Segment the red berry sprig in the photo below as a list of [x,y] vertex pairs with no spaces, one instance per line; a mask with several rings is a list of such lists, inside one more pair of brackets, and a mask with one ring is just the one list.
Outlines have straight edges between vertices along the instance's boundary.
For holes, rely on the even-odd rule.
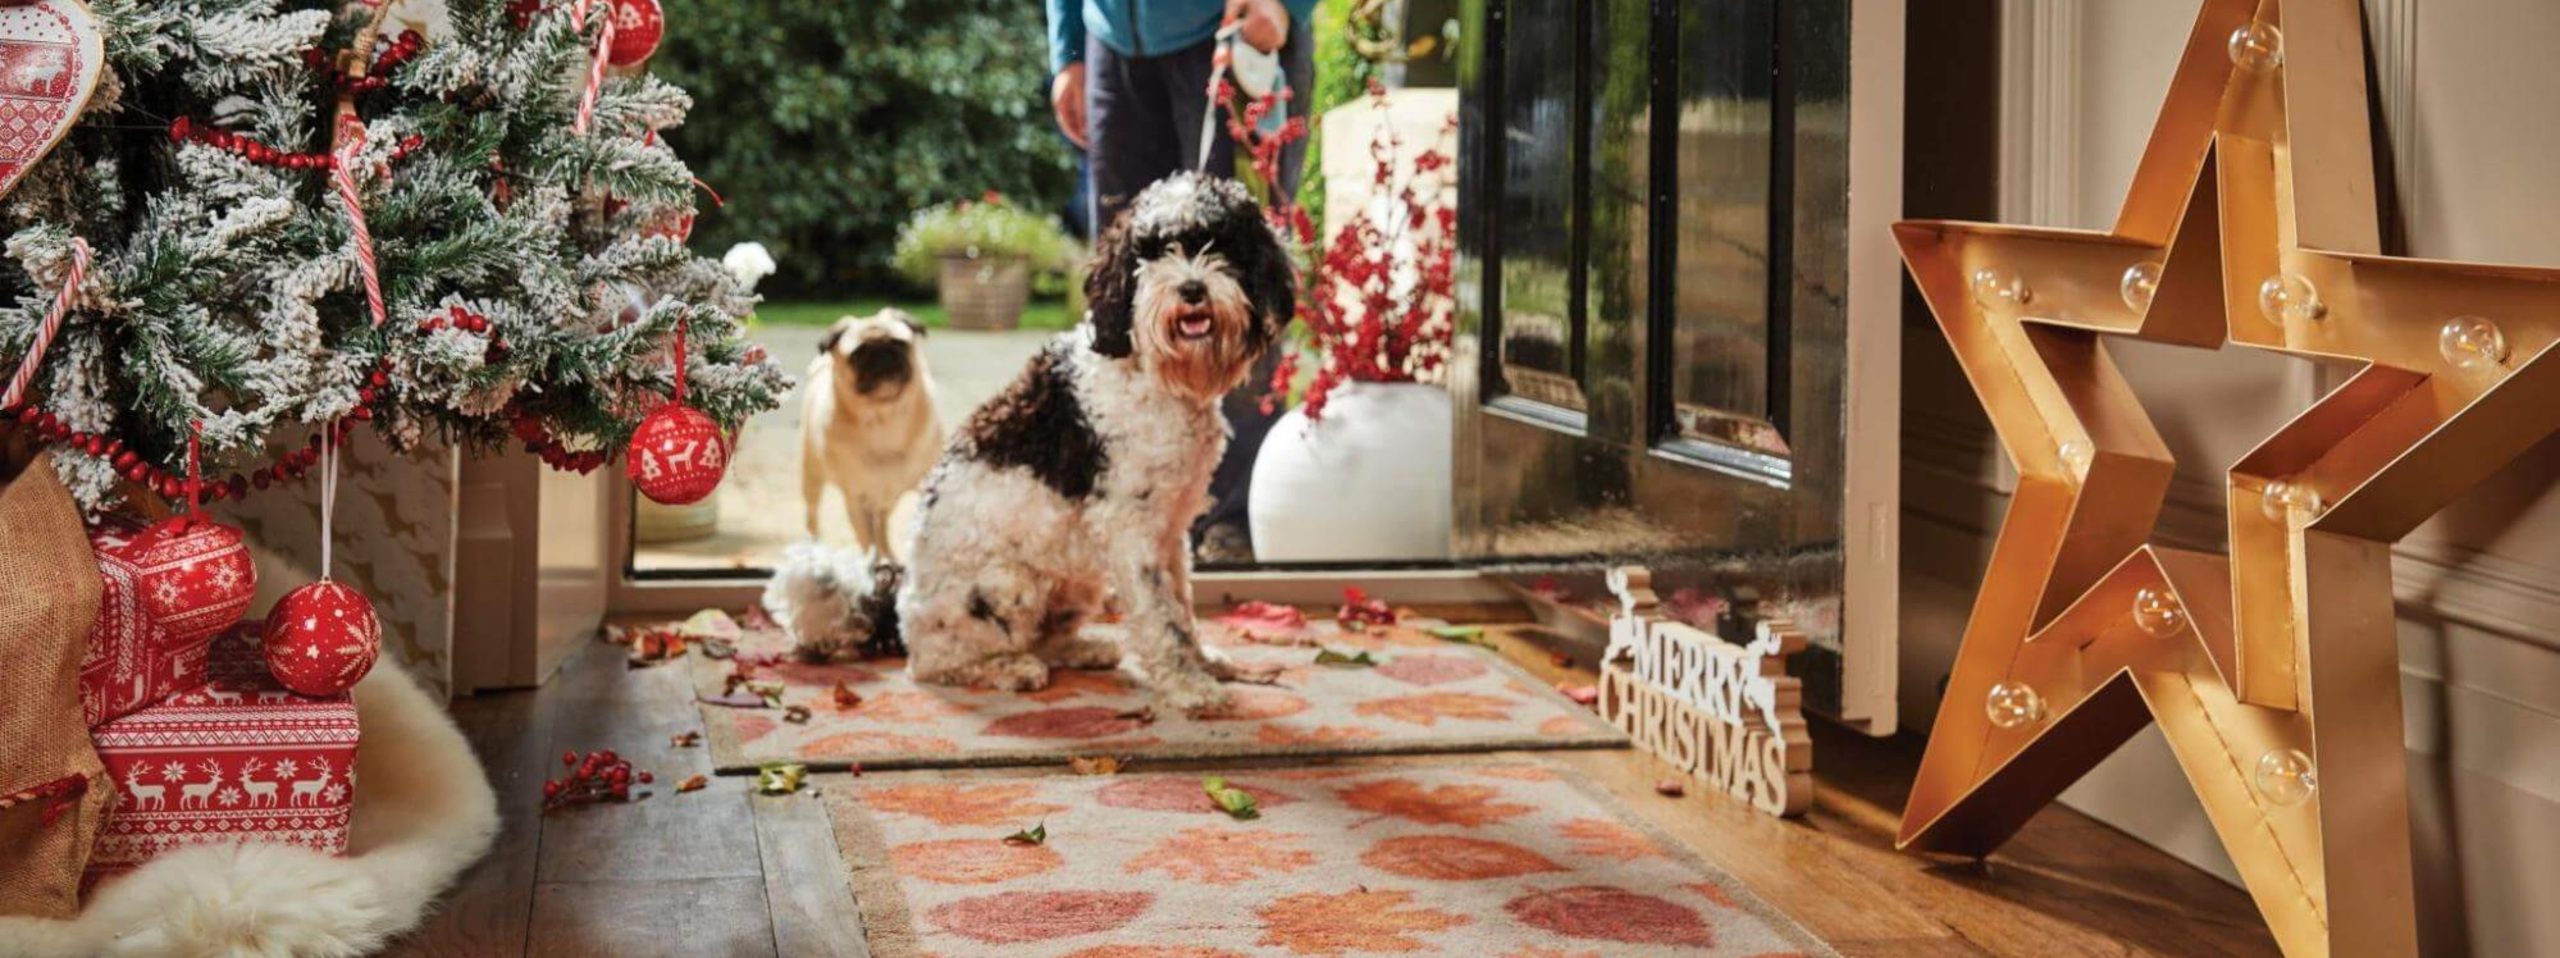
[[[329,170],[335,167],[337,159],[328,153],[287,151],[227,130],[195,124],[190,118],[181,117],[170,124],[170,135],[173,141],[198,143],[231,153],[258,165],[301,170]],[[423,146],[423,137],[412,133],[396,143],[391,154],[393,160],[402,159]]]
[[608,801],[625,802],[631,800],[631,787],[635,784],[647,785],[654,782],[654,776],[648,771],[635,771],[627,760],[621,759],[612,749],[599,749],[581,756],[574,750],[563,751],[562,764],[571,770],[564,778],[545,781],[543,811],[547,813],[564,807]]
[[459,305],[451,305],[443,313],[430,315],[419,323],[417,330],[422,336],[447,328],[455,328],[471,334],[484,335],[489,341],[484,357],[489,362],[501,362],[509,353],[502,339],[491,332],[493,326],[484,315],[473,312]]

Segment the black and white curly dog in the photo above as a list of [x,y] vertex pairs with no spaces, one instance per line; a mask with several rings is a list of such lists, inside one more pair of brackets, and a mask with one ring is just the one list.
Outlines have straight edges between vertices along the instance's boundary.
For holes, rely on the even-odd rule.
[[[1230,437],[1218,401],[1241,381],[1294,315],[1294,278],[1284,248],[1247,192],[1230,180],[1183,173],[1147,188],[1098,243],[1086,288],[1090,308],[1083,324],[1045,347],[1009,388],[975,412],[926,479],[906,583],[899,599],[913,675],[920,681],[1023,691],[1045,687],[1053,668],[1113,668],[1125,650],[1163,705],[1188,710],[1215,708],[1225,700],[1216,678],[1232,676],[1195,641],[1187,530],[1207,506],[1207,483]],[[1080,626],[1112,592],[1126,617],[1120,642],[1085,636]]]

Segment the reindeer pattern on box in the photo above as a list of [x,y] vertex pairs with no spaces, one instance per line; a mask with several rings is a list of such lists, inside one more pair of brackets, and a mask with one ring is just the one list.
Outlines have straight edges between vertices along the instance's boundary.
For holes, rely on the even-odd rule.
[[260,624],[250,621],[215,640],[209,653],[209,682],[102,725],[94,733],[97,748],[117,791],[88,870],[92,881],[186,846],[247,841],[298,845],[334,855],[345,851],[355,781],[354,764],[358,735],[355,707],[348,696],[305,697],[282,690],[267,673],[256,638]]

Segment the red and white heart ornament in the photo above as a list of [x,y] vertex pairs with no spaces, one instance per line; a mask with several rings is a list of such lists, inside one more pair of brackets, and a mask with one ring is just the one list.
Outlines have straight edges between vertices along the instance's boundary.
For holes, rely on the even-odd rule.
[[371,670],[380,653],[381,625],[370,601],[363,593],[330,578],[335,501],[339,477],[339,431],[325,427],[321,432],[321,579],[288,592],[268,611],[262,645],[270,673],[287,688],[303,695],[326,696],[346,691]]

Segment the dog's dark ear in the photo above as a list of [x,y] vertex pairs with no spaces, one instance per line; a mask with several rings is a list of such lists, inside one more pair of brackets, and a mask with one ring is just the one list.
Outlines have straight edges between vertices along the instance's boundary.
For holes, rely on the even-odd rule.
[[817,345],[818,352],[823,355],[833,353],[848,326],[853,322],[852,317],[844,317],[829,326]]
[[1133,302],[1136,265],[1128,228],[1129,217],[1125,212],[1096,241],[1085,282],[1087,317],[1093,328],[1093,347],[1096,352],[1111,358],[1126,358],[1134,354]]
[[1278,233],[1267,225],[1259,208],[1249,204],[1233,218],[1233,224],[1226,230],[1239,277],[1257,318],[1252,328],[1256,348],[1276,339],[1295,317],[1297,281],[1293,260]]
[[900,311],[898,318],[909,330],[915,338],[920,339],[927,335],[927,327],[911,315]]

